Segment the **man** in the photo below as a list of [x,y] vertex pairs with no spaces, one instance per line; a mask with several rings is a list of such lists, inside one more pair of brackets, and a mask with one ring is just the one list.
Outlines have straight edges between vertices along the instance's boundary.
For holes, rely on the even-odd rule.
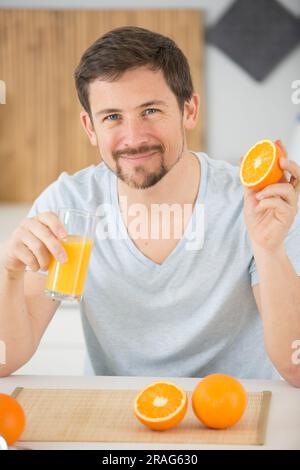
[[[83,109],[81,120],[92,145],[97,146],[103,162],[70,175],[65,172],[38,197],[28,215],[8,240],[1,261],[0,330],[7,347],[8,364],[0,371],[4,376],[16,370],[32,356],[59,303],[46,298],[43,292],[45,279],[38,271],[47,269],[51,253],[62,262],[66,259],[59,240],[66,235],[56,215],[61,205],[96,212],[105,206],[111,208],[108,232],[119,236],[104,236],[104,224],[99,224],[90,262],[84,296],[80,306],[88,352],[95,374],[108,375],[175,376],[202,376],[214,372],[228,373],[240,378],[284,378],[293,385],[300,387],[300,367],[292,362],[293,343],[300,338],[300,225],[297,207],[300,185],[300,169],[295,162],[283,161],[280,166],[293,177],[265,188],[262,199],[252,190],[243,191],[236,166],[187,150],[185,131],[194,128],[198,116],[199,98],[194,92],[188,62],[171,39],[141,28],[125,27],[113,30],[96,41],[84,54],[75,72],[77,90]],[[156,206],[191,208],[189,216],[180,221],[172,211],[170,236],[164,237],[152,210]],[[150,222],[140,237],[135,221],[136,207],[143,209],[139,223]],[[36,272],[25,272],[26,265]]]

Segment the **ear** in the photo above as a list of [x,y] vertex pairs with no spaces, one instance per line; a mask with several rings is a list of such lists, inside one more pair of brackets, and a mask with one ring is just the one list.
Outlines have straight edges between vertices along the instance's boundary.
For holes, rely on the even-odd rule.
[[80,114],[80,117],[82,125],[84,129],[87,134],[90,141],[93,146],[97,146],[97,138],[96,134],[94,130],[94,127],[89,115],[86,111],[82,111]]
[[183,119],[183,124],[185,128],[185,129],[189,130],[194,129],[195,125],[196,126],[199,113],[199,95],[195,93],[194,92],[190,100],[185,102],[184,106]]

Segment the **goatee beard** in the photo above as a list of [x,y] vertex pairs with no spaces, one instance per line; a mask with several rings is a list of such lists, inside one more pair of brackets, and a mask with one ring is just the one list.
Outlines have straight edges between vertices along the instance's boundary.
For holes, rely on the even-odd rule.
[[[165,148],[161,145],[143,145],[137,148],[131,148],[120,150],[115,151],[112,155],[116,163],[116,175],[131,188],[140,189],[145,189],[150,187],[156,184],[168,171],[164,163],[164,154]],[[132,156],[147,153],[158,153],[160,156],[160,166],[158,170],[151,172],[146,171],[143,165],[136,166],[134,169],[134,174],[128,174],[123,171],[122,167],[119,163],[120,159],[124,156]],[[135,179],[135,175],[142,177]]]
[[[116,163],[116,176],[130,187],[136,189],[146,189],[156,184],[176,165],[183,155],[185,142],[183,132],[182,133],[182,148],[175,162],[169,167],[165,166],[164,156],[165,150],[163,145],[141,146],[135,149],[126,149],[114,151],[112,155]],[[142,164],[134,168],[134,175],[127,174],[123,171],[121,165],[119,164],[119,160],[122,156],[142,154],[145,153],[151,153],[156,152],[160,154],[160,167],[155,171],[147,172]],[[135,175],[144,175],[144,178],[138,179],[140,178],[135,179]]]
[[145,189],[153,186],[163,178],[168,171],[163,162],[161,158],[160,167],[157,171],[147,172],[143,166],[137,166],[134,171],[135,171],[135,175],[139,175],[144,176],[140,182],[133,177],[123,172],[121,166],[117,163],[116,167],[117,169],[116,175],[124,182],[130,187],[136,189]]

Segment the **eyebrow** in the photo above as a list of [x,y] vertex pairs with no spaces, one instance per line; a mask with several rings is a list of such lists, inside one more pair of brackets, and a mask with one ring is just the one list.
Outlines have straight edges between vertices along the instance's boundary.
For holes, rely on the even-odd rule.
[[[150,106],[157,105],[167,106],[167,103],[161,100],[153,100],[149,101],[137,106],[135,109],[139,109]],[[123,111],[121,109],[113,108],[108,108],[106,109],[100,110],[95,113],[96,116],[100,116],[101,115],[119,113]]]

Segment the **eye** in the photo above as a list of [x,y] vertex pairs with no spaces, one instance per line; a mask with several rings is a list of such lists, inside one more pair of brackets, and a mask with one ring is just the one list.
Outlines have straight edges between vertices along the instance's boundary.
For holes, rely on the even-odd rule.
[[114,121],[119,120],[117,119],[121,116],[118,114],[112,114],[107,116],[102,120],[105,121]]
[[144,113],[145,114],[147,115],[152,114],[159,113],[157,112],[161,111],[155,108],[149,108],[145,110]]

